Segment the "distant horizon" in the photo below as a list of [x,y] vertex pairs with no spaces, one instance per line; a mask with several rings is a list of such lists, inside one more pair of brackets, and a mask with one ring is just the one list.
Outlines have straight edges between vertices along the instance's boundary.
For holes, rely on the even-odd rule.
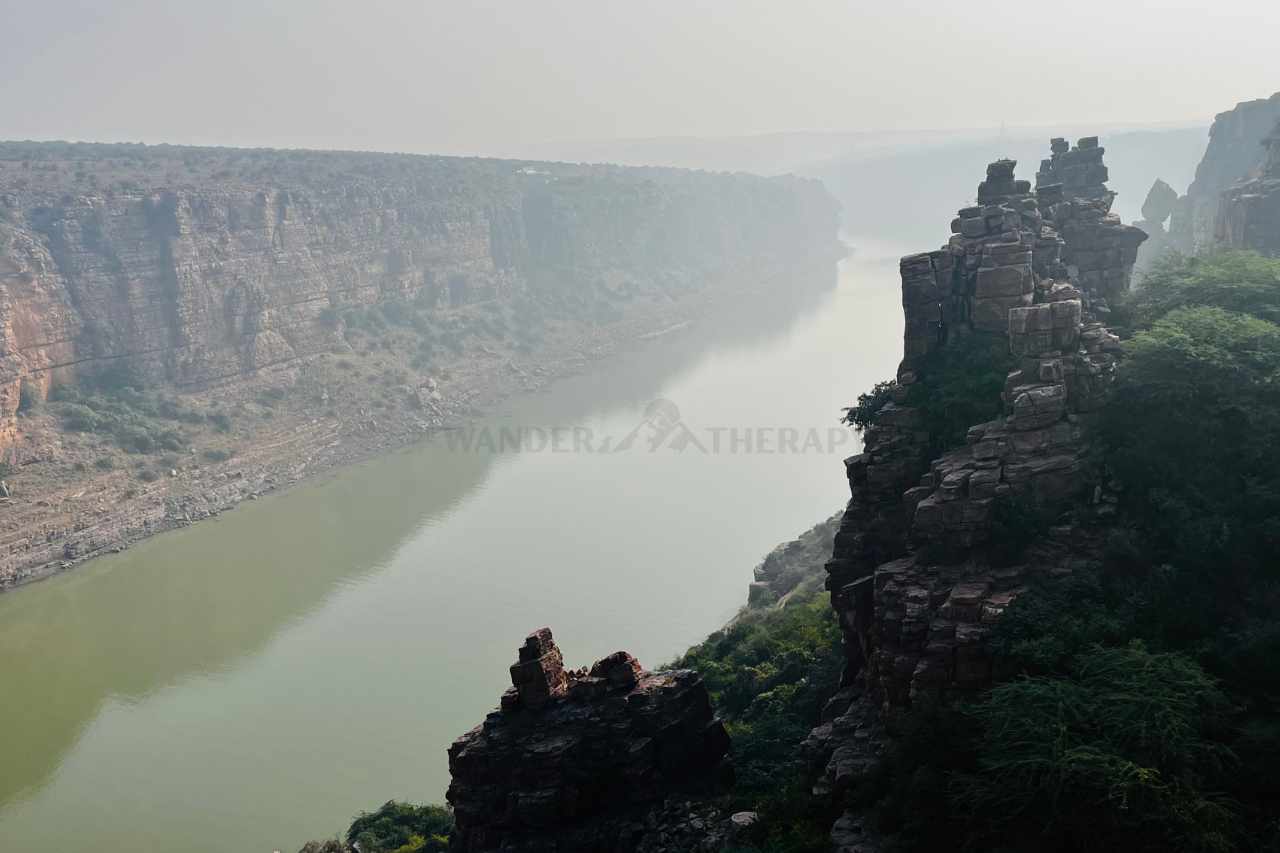
[[[609,137],[559,137],[533,141],[499,150],[535,149],[556,146],[592,146],[653,144],[673,142],[698,143],[725,143],[784,138],[868,138],[898,136],[962,136],[973,142],[1006,134],[1029,136],[1034,133],[1074,133],[1096,128],[1094,135],[1160,130],[1174,131],[1203,127],[1208,131],[1213,116],[1202,119],[1173,119],[1148,122],[1106,122],[1068,121],[1045,124],[1024,124],[1000,126],[978,125],[963,127],[928,127],[901,129],[831,130],[777,130],[752,133],[703,135],[689,134],[667,134]],[[54,136],[0,137],[0,144],[35,143],[126,145],[246,150],[251,151],[301,151],[506,159],[523,159],[512,155],[488,151],[387,148],[330,147],[315,145],[301,145],[196,141],[177,141],[155,138],[124,139]]]

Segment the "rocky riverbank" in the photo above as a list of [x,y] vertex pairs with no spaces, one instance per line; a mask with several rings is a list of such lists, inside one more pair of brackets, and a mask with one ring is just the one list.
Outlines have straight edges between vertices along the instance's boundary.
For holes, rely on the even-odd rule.
[[[99,436],[78,434],[60,428],[57,415],[45,406],[21,417],[28,439],[4,483],[8,494],[0,498],[0,591],[50,576],[101,554],[118,552],[150,536],[219,515],[241,504],[360,460],[410,445],[442,431],[460,427],[517,394],[535,393],[556,380],[592,369],[593,365],[629,349],[658,345],[670,335],[696,334],[698,321],[730,300],[758,298],[780,286],[794,286],[794,276],[764,277],[744,270],[671,304],[655,306],[630,318],[605,325],[566,323],[554,333],[555,340],[530,353],[492,341],[471,343],[419,381],[387,383],[385,376],[408,377],[407,352],[379,348],[370,354],[320,355],[310,368],[295,366],[266,371],[242,384],[182,395],[186,405],[240,411],[229,434],[210,427],[188,428],[191,446],[159,457],[123,453]],[[322,368],[326,381],[317,391],[316,368]],[[110,469],[97,461],[112,460]]]
[[25,583],[163,530],[197,521],[317,473],[463,423],[512,394],[528,392],[627,346],[669,334],[715,307],[758,290],[793,286],[799,267],[834,262],[836,206],[816,182],[665,170],[381,154],[49,143],[0,143],[0,590]]

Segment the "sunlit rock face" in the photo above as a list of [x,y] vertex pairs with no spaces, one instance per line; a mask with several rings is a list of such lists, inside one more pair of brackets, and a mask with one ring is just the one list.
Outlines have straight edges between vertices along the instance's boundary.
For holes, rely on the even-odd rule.
[[1232,109],[1217,115],[1210,129],[1208,146],[1196,172],[1196,177],[1174,211],[1169,229],[1172,246],[1184,254],[1198,254],[1212,249],[1218,242],[1218,222],[1223,193],[1239,182],[1257,177],[1267,153],[1263,143],[1280,119],[1280,92],[1268,98],[1242,102]]
[[1217,217],[1215,236],[1218,244],[1226,247],[1252,250],[1271,256],[1280,256],[1280,120],[1263,143],[1266,155],[1257,177],[1231,187],[1222,194]]
[[618,851],[680,849],[719,849],[730,821],[703,800],[731,780],[728,735],[713,711],[702,678],[693,671],[648,672],[627,652],[617,652],[584,669],[566,670],[549,628],[530,633],[510,670],[513,685],[482,724],[458,739],[448,751],[452,780],[446,797],[454,809],[458,826],[450,846],[463,851]]
[[204,388],[295,363],[342,345],[341,309],[399,299],[445,311],[474,303],[526,295],[549,301],[613,294],[623,302],[678,298],[736,270],[783,270],[819,253],[833,261],[837,226],[836,204],[815,181],[649,169],[362,153],[0,143],[0,451],[15,438],[21,387],[41,397],[56,383],[124,367],[153,387]]

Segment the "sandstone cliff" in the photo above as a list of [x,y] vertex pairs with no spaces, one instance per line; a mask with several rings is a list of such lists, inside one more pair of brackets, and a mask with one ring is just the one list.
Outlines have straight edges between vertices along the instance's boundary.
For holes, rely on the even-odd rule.
[[1262,143],[1266,155],[1256,177],[1234,185],[1222,193],[1215,225],[1215,239],[1218,246],[1251,250],[1270,256],[1280,256],[1280,119]]
[[1262,143],[1280,119],[1280,92],[1268,98],[1242,102],[1232,109],[1217,115],[1210,129],[1208,146],[1196,172],[1196,177],[1174,211],[1170,227],[1171,242],[1175,248],[1186,254],[1198,254],[1216,245],[1216,227],[1222,193],[1238,182],[1253,177],[1264,161],[1265,151]]
[[0,508],[0,590],[152,534],[196,521],[328,467],[458,424],[508,394],[534,390],[598,357],[754,290],[830,279],[837,253],[835,203],[815,181],[666,170],[379,154],[40,143],[0,143]]
[[551,301],[674,297],[731,266],[784,261],[834,247],[835,206],[815,182],[673,171],[378,154],[13,143],[0,146],[0,449],[15,440],[21,388],[42,397],[52,384],[124,366],[156,385],[199,389],[313,355],[338,345],[335,310],[401,297],[444,309],[526,293]]

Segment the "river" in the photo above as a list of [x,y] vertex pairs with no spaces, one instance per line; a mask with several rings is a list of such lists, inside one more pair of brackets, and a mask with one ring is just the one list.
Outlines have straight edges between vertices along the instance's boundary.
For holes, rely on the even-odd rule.
[[334,835],[357,813],[391,798],[442,802],[448,776],[445,748],[496,705],[518,645],[529,630],[550,625],[571,667],[626,648],[651,668],[669,660],[722,624],[744,602],[752,568],[770,549],[835,512],[848,496],[840,459],[856,451],[855,435],[838,424],[839,410],[877,380],[891,376],[902,345],[896,253],[859,243],[859,251],[822,281],[797,282],[609,360],[538,395],[513,400],[475,426],[354,466],[0,598],[0,851],[295,851],[306,839]]

